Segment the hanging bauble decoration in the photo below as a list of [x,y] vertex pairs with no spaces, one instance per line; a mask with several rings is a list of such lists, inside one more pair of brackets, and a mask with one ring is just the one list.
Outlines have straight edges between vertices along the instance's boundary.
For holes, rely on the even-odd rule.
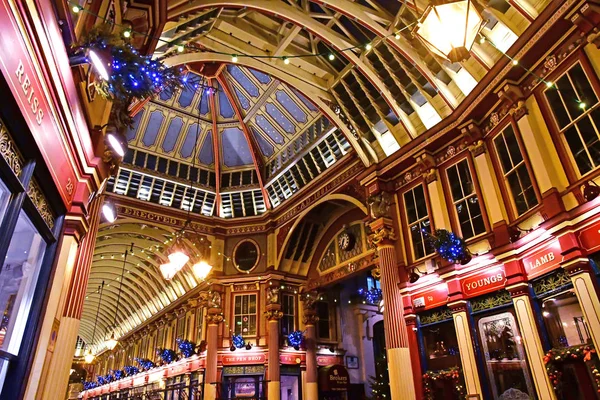
[[155,363],[148,359],[144,358],[135,358],[135,361],[139,364],[142,371],[147,371],[156,366]]
[[232,343],[236,348],[240,349],[244,347],[245,345],[245,341],[241,334],[237,334],[232,336]]
[[163,364],[169,364],[176,360],[177,356],[176,352],[170,349],[158,349],[157,352],[158,355],[162,361]]
[[443,229],[437,229],[432,235],[424,231],[428,236],[437,253],[444,259],[452,263],[460,263],[462,266],[467,264],[471,261],[472,256],[463,239],[453,233]]
[[195,344],[186,339],[185,340],[181,339],[178,338],[176,341],[178,345],[180,352],[184,358],[186,358],[190,357],[195,354]]
[[128,365],[129,366],[124,366],[123,369],[126,377],[129,377],[139,373],[139,369],[138,368],[134,366]]
[[88,390],[96,388],[98,385],[98,383],[94,381],[85,381],[84,380],[83,385],[84,390]]
[[113,370],[112,373],[113,376],[115,381],[118,380],[119,380],[125,377],[125,374],[123,370]]
[[302,343],[303,337],[303,332],[298,330],[297,330],[290,333],[287,338],[288,344],[294,348],[295,350],[299,350]]

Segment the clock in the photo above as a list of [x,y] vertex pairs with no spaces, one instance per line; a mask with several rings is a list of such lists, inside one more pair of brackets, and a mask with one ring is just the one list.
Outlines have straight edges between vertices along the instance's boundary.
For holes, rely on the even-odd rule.
[[355,242],[355,238],[353,234],[346,232],[344,232],[338,236],[338,245],[341,251],[350,251],[354,248]]

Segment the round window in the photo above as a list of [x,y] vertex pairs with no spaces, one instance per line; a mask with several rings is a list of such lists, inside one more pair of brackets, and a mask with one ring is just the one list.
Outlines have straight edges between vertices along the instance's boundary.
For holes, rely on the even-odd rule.
[[236,266],[240,271],[247,272],[251,270],[258,264],[259,258],[259,250],[258,245],[253,241],[247,240],[239,243],[236,247],[234,253],[234,261]]

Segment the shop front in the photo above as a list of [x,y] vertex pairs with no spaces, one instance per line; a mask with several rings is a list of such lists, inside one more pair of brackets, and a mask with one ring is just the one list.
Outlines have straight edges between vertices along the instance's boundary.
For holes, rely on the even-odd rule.
[[318,377],[319,399],[328,400],[345,400],[349,399],[348,392],[350,381],[348,372],[344,366],[335,364],[336,365],[330,365],[319,368]]
[[280,352],[280,374],[281,400],[302,400],[302,371],[306,366],[306,357],[305,352],[296,351],[292,352]]
[[221,382],[217,391],[219,399],[226,400],[240,399],[257,400],[261,400],[266,399],[267,393],[267,383],[265,378],[266,370],[265,366],[266,362],[266,354],[262,352],[246,352],[249,354],[223,354],[222,359]]

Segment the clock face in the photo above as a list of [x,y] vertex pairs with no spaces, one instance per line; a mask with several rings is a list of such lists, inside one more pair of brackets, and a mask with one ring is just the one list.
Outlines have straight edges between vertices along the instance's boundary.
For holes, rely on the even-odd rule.
[[342,233],[338,238],[338,245],[340,249],[344,251],[351,251],[354,245],[354,237],[351,235],[347,233]]

